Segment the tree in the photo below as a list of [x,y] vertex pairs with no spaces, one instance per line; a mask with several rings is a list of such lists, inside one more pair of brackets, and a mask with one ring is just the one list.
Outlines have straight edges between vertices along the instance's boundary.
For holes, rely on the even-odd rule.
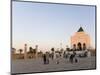
[[70,51],[70,47],[69,49],[68,45],[66,45],[66,51]]
[[64,50],[62,47],[60,51],[63,52]]
[[33,53],[36,54],[36,49],[33,49]]
[[41,52],[40,50],[40,54],[43,54],[42,50]]
[[22,54],[23,50],[21,49],[19,49],[20,54]]
[[54,52],[54,48],[51,48],[51,51]]
[[29,53],[33,53],[33,48],[31,47],[29,47]]

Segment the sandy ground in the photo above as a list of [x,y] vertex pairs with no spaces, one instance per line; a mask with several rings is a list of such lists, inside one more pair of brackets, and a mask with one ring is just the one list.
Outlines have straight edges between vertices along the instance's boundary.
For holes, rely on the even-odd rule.
[[34,72],[32,73],[37,72],[41,72],[54,71],[67,70],[65,71],[69,70],[73,70],[86,69],[95,69],[96,65],[95,64],[95,57],[87,57],[85,58],[78,58],[79,62],[77,63],[73,63],[73,64],[68,61],[68,59],[61,58],[60,61],[60,63],[58,64],[56,64],[56,59],[52,61],[51,59],[50,62],[50,63],[45,65],[43,64],[43,60],[41,59],[34,59],[20,60],[16,60],[12,61],[12,65],[11,63],[12,67],[11,65],[12,71],[12,73],[25,73]]

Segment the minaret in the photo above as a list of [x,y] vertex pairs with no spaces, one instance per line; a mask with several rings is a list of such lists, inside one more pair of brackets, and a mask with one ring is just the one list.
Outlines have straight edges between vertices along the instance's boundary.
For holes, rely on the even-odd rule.
[[27,59],[27,44],[25,44],[24,47],[24,59]]
[[35,46],[36,52],[36,59],[38,56],[38,45]]

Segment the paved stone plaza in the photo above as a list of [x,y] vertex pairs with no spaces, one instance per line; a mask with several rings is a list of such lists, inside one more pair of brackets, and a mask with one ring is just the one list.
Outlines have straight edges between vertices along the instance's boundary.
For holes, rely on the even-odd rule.
[[84,58],[78,58],[79,62],[78,60],[78,63],[73,63],[73,64],[68,61],[70,60],[62,58],[60,59],[60,63],[58,64],[56,64],[56,59],[54,60],[50,60],[49,64],[43,64],[43,60],[41,59],[32,59],[22,60],[24,59],[20,60],[22,59],[18,60],[13,60],[12,63],[12,73],[25,73],[34,72],[32,73],[37,72],[41,72],[54,71],[58,71],[67,70],[65,71],[70,70],[76,70],[83,69],[81,70],[88,69],[95,69],[96,65],[95,64],[95,57],[88,57]]

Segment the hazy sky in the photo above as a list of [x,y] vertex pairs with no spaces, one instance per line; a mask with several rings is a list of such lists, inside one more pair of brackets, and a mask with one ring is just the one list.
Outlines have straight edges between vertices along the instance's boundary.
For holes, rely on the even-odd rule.
[[32,46],[34,49],[35,45],[39,45],[39,49],[44,51],[45,50],[49,50],[52,48],[50,47],[60,48],[60,43],[62,43],[62,47],[66,48],[64,47],[67,45],[71,46],[70,45],[70,38],[80,27],[81,26],[82,26],[85,32],[89,34],[92,40],[92,43],[94,46],[95,42],[95,7],[93,6],[83,6],[69,5],[51,4],[40,3],[22,2],[15,2],[15,0],[12,4],[12,24],[13,33],[12,31],[13,39],[13,47],[15,47],[17,49],[21,48],[23,49],[24,44],[27,43],[29,48],[29,46]]

